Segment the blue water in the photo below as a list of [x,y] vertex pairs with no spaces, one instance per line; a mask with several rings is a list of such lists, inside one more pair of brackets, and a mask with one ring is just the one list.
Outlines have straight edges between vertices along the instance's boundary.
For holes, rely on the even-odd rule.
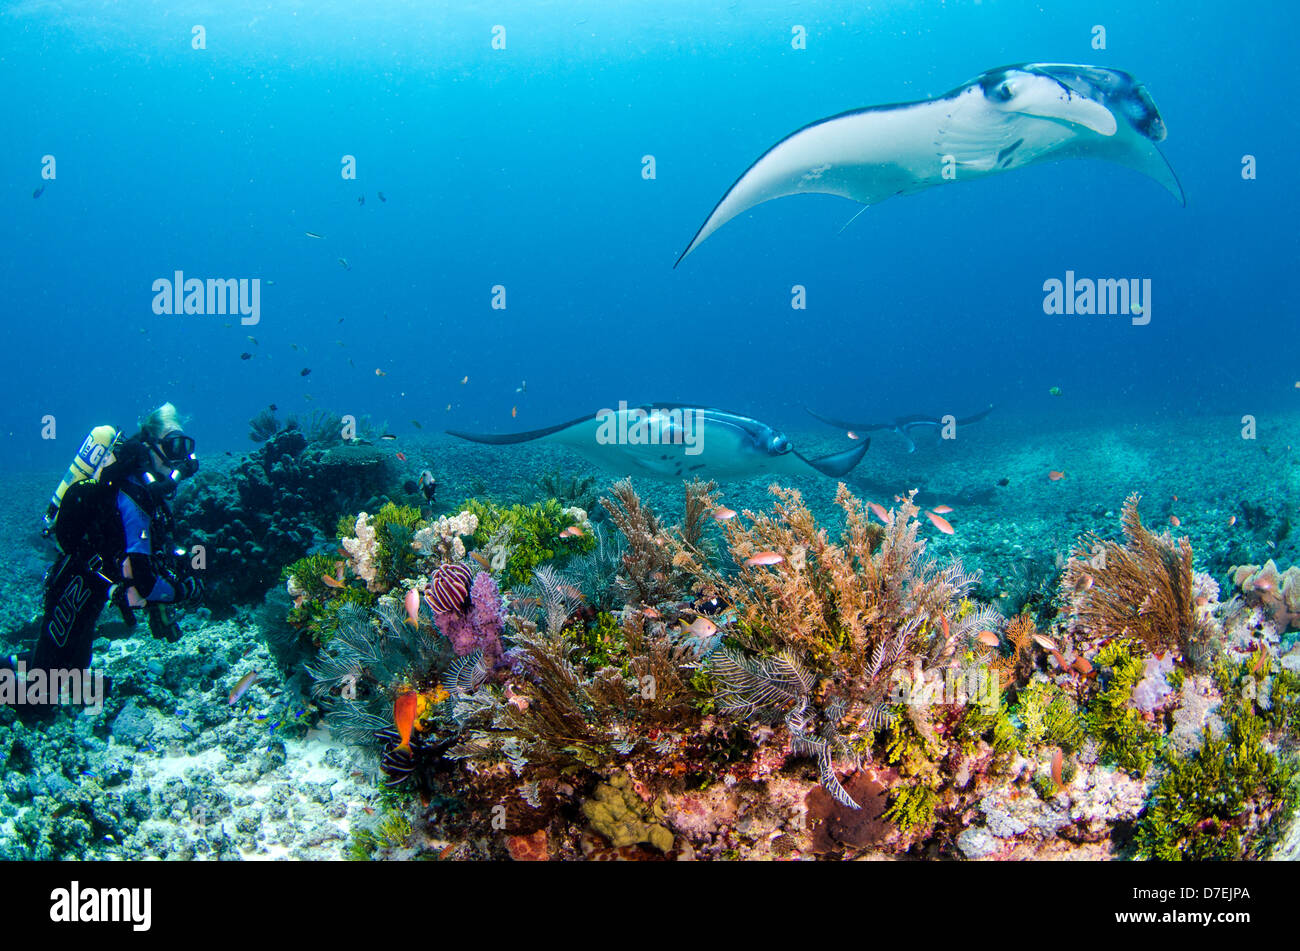
[[[166,398],[189,414],[202,451],[249,448],[245,420],[271,402],[284,412],[323,409],[391,420],[395,431],[534,428],[620,401],[677,400],[730,407],[790,428],[808,427],[801,405],[848,418],[973,411],[991,402],[1026,426],[1289,409],[1300,396],[1294,311],[1297,199],[1290,162],[1300,147],[1292,105],[1297,7],[1289,3],[1131,2],[599,3],[438,4],[373,0],[364,4],[17,2],[0,13],[4,351],[0,412],[8,466],[59,472],[91,424],[131,421]],[[674,271],[671,265],[729,184],[766,148],[802,124],[853,107],[936,96],[994,66],[1025,61],[1080,62],[1129,70],[1149,89],[1170,131],[1161,147],[1188,193],[1185,209],[1152,180],[1108,162],[1060,162],[882,203],[836,234],[859,206],[822,195],[770,202],[729,223]],[[1042,283],[1071,269],[1082,276],[1151,278],[1153,322],[1044,315]],[[188,276],[262,279],[259,326],[217,317],[153,315],[151,283],[180,269]],[[58,175],[34,201],[44,154],[55,155]],[[1259,179],[1242,181],[1242,155],[1257,156]],[[790,309],[792,285],[807,287],[808,310]],[[340,178],[342,156],[357,156],[357,180]],[[46,413],[58,420],[58,440],[39,438]],[[207,50],[190,49],[192,25],[205,26]],[[807,27],[808,49],[791,49],[792,26]],[[1107,50],[1090,48],[1094,24],[1106,26]],[[490,308],[496,284],[507,288],[507,310]],[[506,50],[491,49],[495,24],[506,26]],[[642,156],[655,156],[657,178],[642,179]]]

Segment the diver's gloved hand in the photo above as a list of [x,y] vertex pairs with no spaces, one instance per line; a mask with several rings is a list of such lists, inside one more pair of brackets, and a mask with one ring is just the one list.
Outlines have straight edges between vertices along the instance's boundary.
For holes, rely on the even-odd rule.
[[155,638],[162,639],[172,643],[178,641],[183,635],[182,630],[162,604],[150,604],[147,610],[150,632]]
[[204,587],[200,579],[192,575],[188,575],[180,581],[177,591],[176,603],[186,606],[192,606],[200,603],[204,596]]

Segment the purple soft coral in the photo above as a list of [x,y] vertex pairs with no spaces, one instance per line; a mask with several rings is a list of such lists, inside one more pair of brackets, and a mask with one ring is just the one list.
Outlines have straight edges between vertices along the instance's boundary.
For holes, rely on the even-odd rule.
[[502,606],[498,585],[488,572],[480,572],[475,576],[470,593],[471,608],[465,616],[452,613],[435,614],[435,621],[440,631],[449,640],[457,656],[465,656],[481,648],[486,668],[493,669],[502,662],[502,646],[500,638],[503,628]]
[[1136,685],[1132,693],[1132,705],[1145,713],[1150,713],[1174,692],[1166,677],[1174,668],[1172,652],[1166,652],[1163,657],[1148,656],[1145,660],[1144,678]]

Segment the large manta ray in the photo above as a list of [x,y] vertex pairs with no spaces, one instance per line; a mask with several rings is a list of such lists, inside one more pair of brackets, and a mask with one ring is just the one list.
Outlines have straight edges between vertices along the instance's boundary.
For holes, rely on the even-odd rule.
[[[865,432],[887,430],[902,436],[906,442],[909,454],[916,449],[915,438],[919,432],[937,432],[944,424],[943,418],[923,415],[910,415],[898,417],[891,421],[878,423],[853,422],[820,415],[805,407],[805,411],[815,418],[834,427],[855,432]],[[992,404],[986,409],[967,417],[953,419],[953,425],[960,426],[976,422],[985,418],[994,409]]]
[[741,213],[765,201],[795,194],[824,193],[848,198],[867,205],[948,182],[973,180],[1039,163],[1072,158],[1098,158],[1126,165],[1156,180],[1185,205],[1185,197],[1177,177],[1155,144],[1166,138],[1166,127],[1147,90],[1125,71],[1082,65],[1036,63],[996,68],[935,99],[862,108],[819,120],[792,133],[760,156],[723,196],[678,260],[678,264],[716,230]]
[[620,475],[641,474],[670,479],[700,477],[732,479],[764,474],[806,475],[816,473],[838,478],[852,470],[866,453],[869,441],[839,453],[809,459],[795,450],[786,436],[759,420],[711,408],[675,403],[657,403],[628,408],[625,404],[542,429],[514,434],[474,434],[448,430],[448,434],[479,443],[502,445],[539,441],[567,446],[597,466]]

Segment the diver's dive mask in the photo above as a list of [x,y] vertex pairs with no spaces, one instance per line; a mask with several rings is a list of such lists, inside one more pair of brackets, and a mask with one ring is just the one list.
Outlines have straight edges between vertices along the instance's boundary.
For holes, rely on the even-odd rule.
[[[150,447],[170,470],[159,475],[172,483],[172,489],[183,479],[193,476],[200,468],[195,452],[195,439],[179,431],[171,431],[158,440],[149,442]],[[164,479],[156,477],[160,482]]]

